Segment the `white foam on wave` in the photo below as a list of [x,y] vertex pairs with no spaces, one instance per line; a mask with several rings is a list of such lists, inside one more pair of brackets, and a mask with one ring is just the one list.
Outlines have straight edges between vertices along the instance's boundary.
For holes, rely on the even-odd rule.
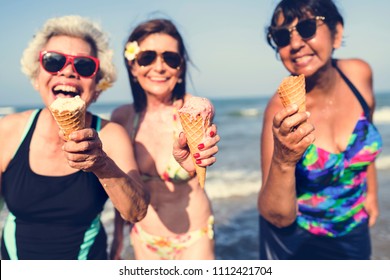
[[260,109],[256,108],[244,108],[236,110],[235,110],[228,113],[228,115],[235,117],[243,117],[248,118],[257,117],[262,114],[260,113],[262,112]]
[[235,171],[212,171],[207,173],[207,178],[205,188],[208,195],[210,199],[223,198],[228,198],[234,196],[245,196],[257,193],[259,191],[261,184],[261,177],[260,172],[252,172],[245,170],[239,170]]
[[375,111],[374,116],[374,123],[377,124],[386,124],[390,123],[390,107],[388,107],[384,106],[386,107],[381,107],[381,108]]
[[381,156],[376,160],[375,165],[377,169],[382,170],[389,169],[390,167],[390,155],[384,155],[382,156]]
[[16,111],[14,107],[8,106],[6,107],[0,107],[0,117],[13,113],[17,112]]
[[101,118],[105,119],[106,120],[110,120],[111,116],[111,114],[109,113],[98,113],[97,115]]
[[259,115],[260,113],[260,111],[258,109],[254,108],[250,108],[248,109],[244,109],[240,111],[241,115],[244,116],[251,117],[255,117]]

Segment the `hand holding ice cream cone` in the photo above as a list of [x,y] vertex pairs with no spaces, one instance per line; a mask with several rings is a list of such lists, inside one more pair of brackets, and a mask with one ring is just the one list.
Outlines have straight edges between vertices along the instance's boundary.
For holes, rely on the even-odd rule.
[[180,120],[187,139],[187,143],[190,150],[200,186],[204,189],[206,174],[206,167],[200,166],[198,165],[194,156],[200,152],[199,145],[202,145],[206,138],[206,130],[210,127],[214,113],[214,108],[212,104],[208,99],[199,97],[191,97],[183,106],[179,111]]

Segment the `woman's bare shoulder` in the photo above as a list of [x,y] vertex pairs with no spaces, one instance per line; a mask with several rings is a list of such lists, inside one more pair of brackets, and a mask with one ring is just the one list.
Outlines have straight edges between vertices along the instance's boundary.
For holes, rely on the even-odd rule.
[[277,92],[275,92],[269,99],[267,105],[265,109],[264,114],[266,118],[270,117],[274,118],[272,117],[279,111],[283,109],[283,104],[282,106],[281,100]]
[[373,93],[373,77],[371,66],[365,61],[361,59],[343,59],[338,62],[339,67],[352,83],[359,91],[362,95],[370,107],[373,107],[375,103]]
[[34,110],[29,110],[27,111],[22,112],[18,113],[15,113],[7,115],[0,119],[0,135],[2,135],[2,133],[6,133],[10,135],[12,135],[16,133],[21,130],[23,130],[33,111]]
[[4,171],[5,166],[7,166],[9,161],[11,158],[22,138],[23,132],[33,111],[30,110],[19,113],[11,114],[7,115],[0,119],[0,171]]
[[111,121],[119,124],[124,125],[131,119],[133,119],[135,114],[135,110],[133,104],[124,104],[126,105],[122,105],[113,110],[112,114],[111,115]]
[[347,74],[349,73],[353,75],[358,75],[358,74],[366,76],[368,76],[372,74],[372,70],[370,64],[365,61],[361,59],[357,58],[351,58],[349,59],[339,59],[337,63],[340,69]]

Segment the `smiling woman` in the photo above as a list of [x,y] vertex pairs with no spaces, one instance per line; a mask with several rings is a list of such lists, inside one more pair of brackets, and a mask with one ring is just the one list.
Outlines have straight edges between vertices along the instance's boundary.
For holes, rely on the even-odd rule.
[[[95,64],[94,74],[97,74],[97,82],[103,80],[106,82],[114,83],[116,79],[116,73],[114,64],[112,62],[112,52],[109,48],[107,35],[102,32],[82,32],[87,28],[91,28],[91,30],[97,30],[101,28],[96,23],[84,21],[80,21],[78,16],[56,18],[48,21],[41,31],[34,38],[24,52],[21,60],[22,70],[30,79],[34,85],[35,79],[39,70],[39,63],[43,63],[44,68],[50,67],[56,67],[46,70],[50,72],[57,72],[60,70],[59,65],[67,66],[70,61],[75,69],[75,63],[80,67],[85,59],[92,60]],[[65,56],[61,53],[50,52],[48,55],[47,40],[57,34],[65,36],[71,36],[75,35],[75,38],[79,38],[87,42],[93,42],[90,46],[92,55],[79,57]],[[54,30],[52,27],[54,20],[58,20],[61,27],[59,30]],[[79,23],[77,30],[72,30],[70,26],[74,26]],[[52,64],[54,62],[56,66]]]
[[344,28],[343,18],[332,0],[282,0],[275,8],[268,31],[268,43],[276,50],[284,66],[292,76],[305,76],[306,111],[298,112],[298,104],[289,105],[284,109],[277,92],[270,100],[265,111],[261,142],[261,160],[263,179],[258,201],[258,207],[260,211],[260,254],[262,259],[369,259],[371,255],[371,245],[369,227],[374,225],[378,216],[377,183],[375,161],[382,149],[382,139],[372,120],[375,107],[375,98],[372,86],[372,74],[370,66],[362,59],[335,59],[331,56],[341,45]]
[[[9,211],[2,236],[1,251],[2,259],[106,259],[106,234],[100,218],[105,202],[110,199],[123,218],[132,222],[140,221],[146,214],[149,198],[142,186],[135,161],[131,143],[124,129],[120,126],[87,112],[85,118],[80,119],[80,130],[71,133],[68,137],[61,132],[48,107],[61,97],[68,100],[73,96],[87,107],[97,99],[102,90],[98,85],[101,81],[114,82],[116,75],[106,37],[100,27],[87,19],[77,16],[66,16],[48,20],[40,31],[36,34],[23,54],[22,61],[22,70],[28,75],[46,107],[7,115],[0,120],[0,176],[1,190]],[[73,124],[64,120],[61,125],[65,133]]]
[[[117,108],[112,115],[112,120],[124,126],[132,139],[138,165],[145,185],[151,196],[151,202],[145,219],[133,225],[130,236],[134,247],[136,259],[214,259],[213,220],[211,205],[206,193],[199,183],[193,162],[201,167],[205,167],[215,162],[214,155],[219,149],[214,145],[220,140],[213,125],[207,132],[207,136],[200,145],[199,152],[192,157],[188,151],[180,155],[182,163],[190,163],[191,168],[182,168],[172,156],[172,145],[178,140],[181,128],[178,111],[191,96],[186,91],[186,70],[189,59],[181,35],[171,21],[164,19],[154,19],[142,23],[135,28],[128,38],[124,51],[124,60],[128,75],[134,102]],[[111,258],[116,259],[121,258],[123,243],[123,230],[124,222],[117,212],[113,245],[111,251]]]

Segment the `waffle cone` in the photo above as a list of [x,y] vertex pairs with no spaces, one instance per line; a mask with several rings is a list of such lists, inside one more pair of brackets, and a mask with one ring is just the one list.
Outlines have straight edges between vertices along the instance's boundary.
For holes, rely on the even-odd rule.
[[51,104],[49,108],[60,129],[63,133],[67,142],[69,139],[69,135],[74,131],[80,130],[85,128],[85,119],[86,109],[85,102],[79,98],[76,100],[72,100],[72,98],[68,98],[56,99],[56,101]]
[[195,167],[200,186],[204,189],[206,174],[206,167],[202,167],[197,165],[194,157],[193,156],[194,154],[199,152],[198,146],[204,139],[207,127],[211,126],[210,125],[210,118],[205,120],[199,115],[195,118],[190,115],[191,114],[185,113],[179,113],[181,124],[186,135],[187,141],[192,157]]
[[284,78],[280,85],[278,89],[278,93],[282,103],[284,107],[285,107],[291,104],[297,104],[299,108],[299,112],[303,112],[306,111],[306,97],[305,82],[305,78],[303,74],[297,76],[291,76]]

